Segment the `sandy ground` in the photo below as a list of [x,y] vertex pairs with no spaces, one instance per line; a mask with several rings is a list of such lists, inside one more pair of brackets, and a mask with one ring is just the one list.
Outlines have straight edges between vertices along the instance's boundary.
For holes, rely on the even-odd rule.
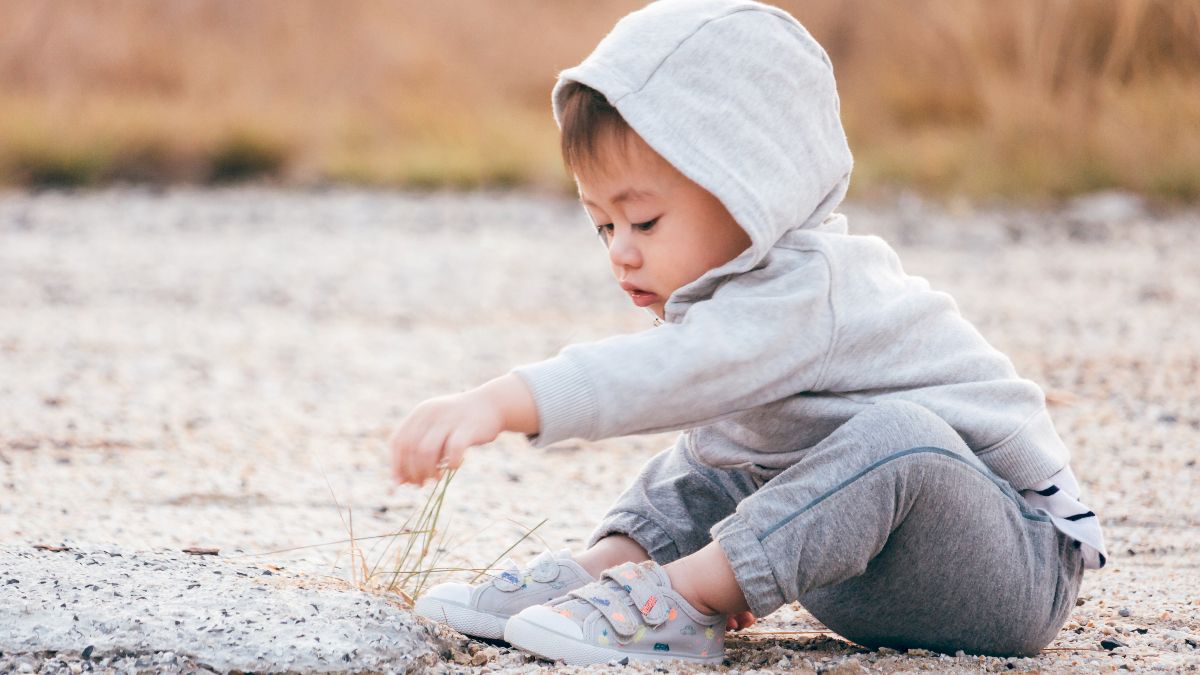
[[[388,486],[385,440],[392,424],[423,398],[469,388],[522,363],[549,357],[565,344],[650,328],[649,320],[612,283],[601,246],[574,202],[525,194],[415,195],[347,190],[299,193],[250,188],[220,191],[112,189],[94,193],[0,194],[0,542],[14,547],[50,544],[119,546],[131,549],[218,547],[223,557],[351,580],[346,539],[351,508],[356,538],[395,532],[431,491]],[[964,314],[1029,377],[1045,386],[1089,503],[1102,517],[1111,558],[1108,568],[1085,575],[1079,604],[1057,641],[1035,659],[869,652],[832,636],[799,606],[786,607],[728,642],[726,671],[813,672],[1188,670],[1200,669],[1200,403],[1200,264],[1200,210],[1151,212],[1129,197],[1099,194],[1052,212],[1005,209],[935,209],[911,197],[881,206],[846,205],[853,232],[881,234],[897,247],[906,270],[953,294]],[[544,518],[547,522],[511,552],[520,561],[547,547],[578,547],[616,493],[651,454],[669,445],[674,434],[566,443],[535,451],[515,434],[473,451],[450,487],[443,513],[444,567],[484,566]],[[455,672],[562,670],[500,646],[463,640],[434,671]],[[77,670],[78,654],[47,655],[30,646],[0,656],[0,670]],[[367,561],[387,569],[381,538],[365,540]],[[128,664],[91,659],[84,666],[126,671]]]

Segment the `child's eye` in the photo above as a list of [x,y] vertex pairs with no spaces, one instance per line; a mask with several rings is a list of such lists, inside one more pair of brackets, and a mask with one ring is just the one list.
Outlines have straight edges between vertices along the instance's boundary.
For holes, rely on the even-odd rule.
[[[608,234],[611,230],[613,223],[598,225],[596,227],[597,234],[606,239]],[[633,227],[637,228],[641,231],[647,231],[653,227],[657,222],[657,218],[650,221],[633,225]]]
[[[645,222],[635,222],[633,226],[641,230],[642,232],[646,232],[650,228],[654,227],[654,223],[659,222],[659,218],[653,220],[649,220]],[[606,225],[600,225],[596,226],[596,233],[600,234],[604,234],[612,231],[612,224],[611,222]]]

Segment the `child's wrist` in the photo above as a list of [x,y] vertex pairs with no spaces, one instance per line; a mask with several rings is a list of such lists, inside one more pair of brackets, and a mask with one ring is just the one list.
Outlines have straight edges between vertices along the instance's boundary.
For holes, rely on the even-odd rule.
[[509,373],[481,385],[477,390],[500,414],[504,430],[529,434],[536,434],[539,428],[536,404],[528,387],[520,377],[514,373]]

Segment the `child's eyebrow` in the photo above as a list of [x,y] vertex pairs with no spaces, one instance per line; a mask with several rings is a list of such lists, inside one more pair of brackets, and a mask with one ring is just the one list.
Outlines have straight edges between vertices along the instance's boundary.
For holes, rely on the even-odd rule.
[[[626,188],[612,198],[611,202],[615,204],[625,201],[642,199],[656,196],[655,192],[634,188]],[[591,201],[584,199],[583,203],[590,206],[598,206]]]

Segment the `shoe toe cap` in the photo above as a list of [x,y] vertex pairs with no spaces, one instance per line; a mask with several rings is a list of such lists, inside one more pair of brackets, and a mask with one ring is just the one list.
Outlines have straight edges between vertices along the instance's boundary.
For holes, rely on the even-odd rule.
[[447,602],[463,606],[469,606],[472,587],[466,584],[460,583],[443,583],[434,586],[425,591],[417,601],[418,608],[424,603],[428,604],[435,601]]
[[582,629],[579,625],[550,608],[544,605],[535,605],[524,609],[513,617],[547,630],[578,640],[583,638]]

